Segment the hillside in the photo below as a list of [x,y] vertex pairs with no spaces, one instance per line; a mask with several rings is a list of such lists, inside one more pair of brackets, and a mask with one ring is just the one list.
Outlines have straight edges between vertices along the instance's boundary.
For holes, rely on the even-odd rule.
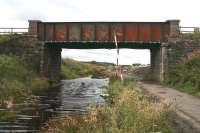
[[63,59],[62,62],[61,67],[62,79],[72,79],[81,77],[85,77],[90,76],[99,78],[104,77],[106,77],[112,75],[112,73],[108,67],[113,65],[104,63],[90,62],[79,62],[72,59],[65,58],[67,59]]

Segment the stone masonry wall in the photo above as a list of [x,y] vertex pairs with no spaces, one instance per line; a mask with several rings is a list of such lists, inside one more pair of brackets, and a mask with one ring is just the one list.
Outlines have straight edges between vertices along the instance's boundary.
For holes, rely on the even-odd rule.
[[191,40],[186,40],[183,39],[179,40],[168,42],[169,46],[168,47],[168,63],[169,67],[172,67],[176,65],[177,64],[183,63],[183,62],[196,56],[200,54],[200,42],[195,41]]
[[33,36],[23,36],[4,42],[0,43],[0,54],[5,54],[9,55],[9,54],[17,56],[21,58],[34,70],[51,81],[54,82],[56,82],[60,80],[61,64],[61,48],[56,46],[48,46],[43,42],[38,41],[37,37]]
[[150,49],[151,55],[151,71],[150,75],[151,73],[151,78],[150,79],[158,81],[160,81],[160,71],[161,73],[160,69],[161,65],[160,66],[161,58],[161,53],[160,48],[161,47],[157,48]]
[[61,48],[57,46],[51,46],[45,45],[44,47],[42,60],[41,65],[41,71],[42,75],[43,75],[49,79],[50,81],[55,82],[60,80],[61,70]]
[[163,77],[164,75],[164,80],[167,80],[168,76],[168,75],[170,72],[170,70],[173,70],[176,65],[179,64],[183,63],[188,60],[194,58],[196,56],[200,55],[200,42],[192,40],[180,38],[180,39],[169,40],[165,45],[166,50],[164,62],[164,70]]
[[[18,56],[23,59],[35,70],[39,73],[40,73],[52,81],[58,81],[60,78],[61,66],[61,48],[57,46],[52,46],[50,45],[48,46],[43,42],[38,41],[36,37],[32,36],[23,36],[16,39],[11,40],[6,42],[0,43],[0,54],[12,54]],[[176,39],[177,40],[170,41],[164,46],[159,47],[161,48],[150,49],[151,53],[151,62],[152,78],[159,81],[163,79],[160,78],[167,76],[168,72],[171,68],[177,64],[181,63],[200,54],[200,42],[195,41],[191,40],[179,39],[180,40]],[[166,48],[166,55],[165,52],[163,54],[163,48]]]
[[182,39],[177,39],[171,40],[166,43],[163,43],[160,48],[156,48],[150,49],[151,53],[151,78],[154,80],[158,81],[162,81],[168,78],[168,74],[173,68],[175,66],[178,64],[184,63],[186,61],[193,58],[198,55],[200,55],[200,42],[192,40],[185,39],[181,38]]
[[37,38],[32,36],[22,36],[5,42],[0,43],[0,54],[11,54],[19,57],[26,61],[28,65],[34,69],[35,71],[39,73],[40,71],[40,62],[42,57],[41,57],[43,50],[43,46],[41,42],[38,42]]

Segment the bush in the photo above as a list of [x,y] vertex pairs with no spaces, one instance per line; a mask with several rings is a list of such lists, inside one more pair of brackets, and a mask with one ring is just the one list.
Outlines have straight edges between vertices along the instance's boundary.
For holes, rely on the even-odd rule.
[[193,95],[200,96],[200,62],[200,56],[198,56],[194,58],[190,60],[189,60],[182,64],[180,64],[171,69],[170,73],[169,71],[169,76],[167,81],[165,82],[169,85],[176,88],[177,89],[181,91],[186,92]]
[[16,103],[17,102],[25,98],[31,94],[35,91],[42,89],[40,88],[44,88],[48,87],[48,83],[47,81],[42,79],[32,70],[20,59],[19,58],[14,56],[0,55],[0,99],[2,103],[5,100],[14,99]]

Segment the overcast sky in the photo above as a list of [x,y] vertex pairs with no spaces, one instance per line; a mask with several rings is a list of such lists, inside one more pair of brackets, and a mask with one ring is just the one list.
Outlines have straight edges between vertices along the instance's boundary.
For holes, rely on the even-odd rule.
[[168,19],[181,19],[181,25],[188,26],[200,26],[200,4],[199,0],[0,0],[0,8],[1,18],[0,25],[1,27],[8,26],[17,26],[28,27],[27,19],[34,19],[46,21],[164,21]]
[[[45,21],[165,21],[169,19],[181,19],[181,26],[196,26],[200,27],[200,0],[0,0],[0,17],[1,15],[0,23],[0,27],[28,27],[28,20],[33,19]],[[149,60],[149,54],[147,51],[146,56]],[[91,54],[85,51],[85,56]],[[69,50],[67,51],[73,54],[74,53],[73,49],[71,52]],[[144,53],[140,55],[140,56],[144,56]],[[110,57],[108,55],[105,59]],[[129,53],[130,57],[131,60],[131,55]]]
[[[87,50],[80,50],[66,49],[61,50],[63,51],[62,54],[63,58],[68,57],[68,58],[72,58],[76,60],[83,61],[93,61],[104,62],[108,62],[116,64],[116,60],[117,56],[116,50],[112,49],[112,50],[105,49]],[[143,50],[125,49],[120,49],[119,64],[124,65],[130,65],[135,63],[146,64],[150,64],[150,51],[148,50]]]

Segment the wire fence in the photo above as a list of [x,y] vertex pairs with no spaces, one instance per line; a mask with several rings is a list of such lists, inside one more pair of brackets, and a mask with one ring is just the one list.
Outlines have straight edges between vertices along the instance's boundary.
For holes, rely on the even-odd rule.
[[183,33],[200,33],[200,27],[180,27],[180,32]]
[[28,32],[28,28],[12,28],[14,27],[6,28],[1,28],[0,26],[0,33],[1,35],[12,34],[27,34]]

